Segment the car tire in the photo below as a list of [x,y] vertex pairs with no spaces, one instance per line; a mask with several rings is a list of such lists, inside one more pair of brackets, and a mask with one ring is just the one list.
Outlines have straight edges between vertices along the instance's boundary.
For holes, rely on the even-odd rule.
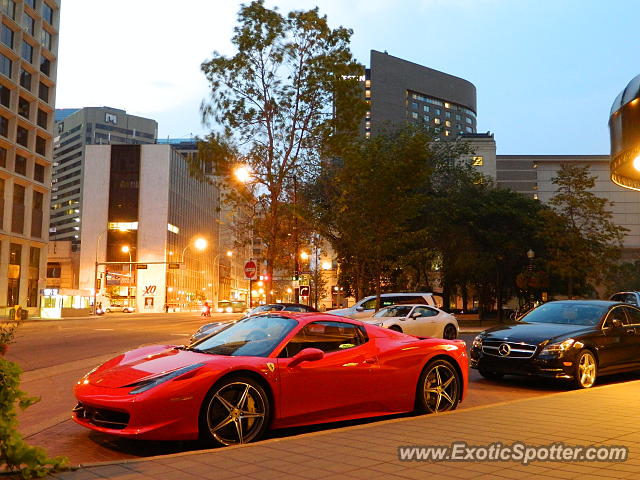
[[401,333],[403,333],[402,328],[397,325],[393,325],[389,327],[389,330],[392,330]]
[[200,437],[209,443],[219,446],[236,445],[253,441],[258,439],[265,433],[270,421],[270,404],[268,395],[260,384],[251,378],[239,376],[237,377],[230,377],[216,383],[208,392],[200,408],[199,421],[199,429]]
[[443,334],[443,339],[452,340],[457,338],[457,331],[456,327],[452,324],[448,324],[444,327]]
[[441,359],[437,359],[428,363],[423,370],[419,378],[416,395],[416,411],[423,413],[436,413],[446,411],[455,410],[461,398],[462,384],[461,377],[458,371],[451,361]]
[[481,369],[479,371],[480,375],[486,379],[491,380],[501,380],[504,376],[504,374],[493,371]]
[[573,383],[576,388],[581,389],[591,388],[596,382],[598,369],[596,357],[591,350],[585,349],[579,351],[575,358],[574,366],[575,370]]

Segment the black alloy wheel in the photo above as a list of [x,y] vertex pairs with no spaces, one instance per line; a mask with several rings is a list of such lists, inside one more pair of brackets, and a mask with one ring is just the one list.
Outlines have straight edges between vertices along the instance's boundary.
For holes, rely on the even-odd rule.
[[199,420],[200,433],[202,438],[216,445],[224,446],[248,443],[261,437],[269,424],[270,412],[269,398],[262,386],[251,378],[240,377],[226,379],[215,385],[207,394],[201,408]]
[[451,362],[441,359],[430,361],[423,370],[418,383],[417,394],[417,407],[418,411],[429,413],[434,413],[455,410],[460,400],[462,385],[461,379],[457,370]]
[[457,330],[453,324],[447,324],[444,329],[443,334],[443,338],[448,340],[452,340],[457,338]]

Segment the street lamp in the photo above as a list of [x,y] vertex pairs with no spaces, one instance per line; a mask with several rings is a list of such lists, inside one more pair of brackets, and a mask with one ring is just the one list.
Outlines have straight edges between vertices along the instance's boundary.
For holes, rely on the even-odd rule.
[[[108,230],[107,228],[97,236],[96,241],[95,257],[94,278],[94,288],[93,311],[94,315],[97,314],[97,292],[99,287],[98,284],[98,256],[99,244],[100,240]],[[105,276],[105,284],[106,282],[106,274]]]
[[129,256],[129,279],[128,284],[127,301],[127,305],[130,310],[131,306],[131,297],[132,275],[132,262],[131,251],[130,246],[126,245],[121,247],[121,251],[128,254]]

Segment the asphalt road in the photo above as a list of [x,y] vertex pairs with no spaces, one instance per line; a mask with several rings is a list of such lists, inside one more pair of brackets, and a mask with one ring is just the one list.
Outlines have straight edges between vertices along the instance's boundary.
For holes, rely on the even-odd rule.
[[[74,383],[88,370],[121,352],[149,343],[181,344],[204,322],[236,319],[240,314],[214,314],[211,319],[203,319],[196,313],[170,313],[165,315],[133,314],[112,314],[101,317],[52,321],[30,321],[21,326],[16,337],[16,342],[10,346],[7,358],[19,363],[24,370],[22,388],[30,394],[40,396],[41,401],[20,414],[20,430],[30,443],[45,447],[51,455],[66,455],[75,463],[113,460],[170,453],[204,447],[196,442],[146,442],[118,439],[86,430],[70,420],[70,411],[75,403],[71,390]],[[468,394],[458,408],[467,408],[550,394],[564,390],[566,384],[540,379],[508,377],[501,381],[488,381],[471,369]],[[361,421],[292,429],[273,433],[274,436],[293,435],[319,429],[338,428],[349,424],[369,422],[374,420]],[[600,384],[637,379],[637,375],[624,375],[604,379]],[[475,334],[464,334],[460,337],[470,344]]]

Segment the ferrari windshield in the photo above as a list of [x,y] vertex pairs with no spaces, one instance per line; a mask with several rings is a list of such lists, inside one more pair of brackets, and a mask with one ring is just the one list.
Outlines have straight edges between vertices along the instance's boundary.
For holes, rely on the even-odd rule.
[[243,319],[215,334],[204,338],[191,344],[188,348],[194,351],[217,355],[266,357],[277,347],[290,331],[299,323],[295,320],[287,317],[272,315],[259,315]]
[[394,306],[386,307],[377,312],[373,317],[403,317],[407,316],[410,312],[412,308],[411,306],[396,305]]
[[256,307],[249,312],[250,315],[258,314],[259,313],[265,313],[271,311],[277,311],[284,310],[285,306],[283,305],[273,305],[269,304],[271,305],[263,305]]
[[595,326],[607,312],[609,305],[602,305],[574,302],[550,302],[542,305],[531,311],[519,320],[528,323],[545,323]]

